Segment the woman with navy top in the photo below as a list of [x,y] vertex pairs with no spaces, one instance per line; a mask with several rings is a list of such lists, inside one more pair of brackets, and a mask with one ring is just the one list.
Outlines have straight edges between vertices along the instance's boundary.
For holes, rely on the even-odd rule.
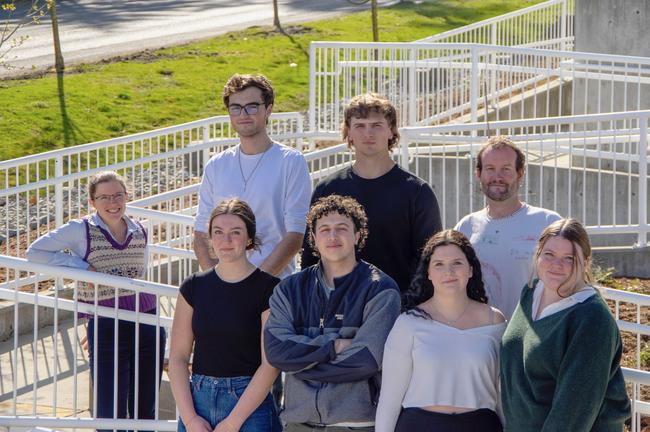
[[[259,246],[254,215],[250,207],[242,200],[235,198],[221,202],[212,212],[209,219],[209,237],[219,263],[213,268],[193,275],[183,282],[177,302],[172,329],[169,370],[172,389],[180,416],[178,431],[203,432],[280,432],[281,427],[270,390],[279,372],[267,363],[262,346],[262,330],[269,314],[269,299],[279,279],[257,268],[248,260],[246,252]],[[190,381],[188,369],[192,355],[192,375]]]
[[[89,202],[97,211],[86,217],[71,221],[34,241],[26,252],[27,259],[33,262],[71,267],[131,278],[142,278],[146,272],[148,260],[147,233],[140,223],[129,218],[125,213],[128,194],[125,180],[116,172],[106,171],[90,178],[88,185]],[[87,332],[91,377],[97,396],[95,418],[135,418],[144,419],[153,419],[155,414],[155,397],[156,383],[161,378],[166,334],[161,327],[156,331],[156,326],[135,323],[96,315],[80,314],[89,319]],[[77,298],[80,302],[114,308],[116,302],[119,309],[155,314],[157,305],[156,296],[151,294],[137,294],[128,290],[116,290],[110,286],[88,284],[79,282],[77,286]],[[117,369],[117,395],[114,395],[114,373]],[[134,392],[137,367],[138,395]],[[139,335],[138,350],[136,354],[136,329]],[[114,398],[118,403],[114,413]],[[117,353],[115,349],[115,339],[117,339]],[[118,363],[115,369],[114,362],[116,358]]]
[[498,357],[500,340],[506,325],[502,312],[487,305],[480,264],[472,247],[463,234],[452,229],[437,233],[429,239],[423,250],[418,268],[410,287],[403,295],[403,312],[397,320],[387,339],[384,352],[381,390],[375,425],[376,432],[401,432],[424,431],[447,432],[498,432],[502,430],[501,421],[497,414],[499,402],[498,380],[499,362]]

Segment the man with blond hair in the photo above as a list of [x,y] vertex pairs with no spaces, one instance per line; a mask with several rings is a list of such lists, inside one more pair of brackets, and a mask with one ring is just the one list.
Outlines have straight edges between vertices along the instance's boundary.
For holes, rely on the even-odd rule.
[[[437,199],[431,187],[423,180],[408,172],[393,161],[391,151],[399,141],[396,109],[388,100],[375,94],[365,94],[354,97],[346,109],[342,129],[343,138],[354,151],[355,163],[335,173],[318,184],[312,196],[312,204],[322,197],[334,194],[353,197],[363,206],[368,217],[369,233],[366,246],[359,254],[359,258],[375,265],[394,279],[402,292],[407,289],[416,267],[420,251],[429,237],[441,229],[441,221]],[[303,268],[318,262],[309,243],[304,241],[301,264]]]
[[496,136],[491,138],[481,148],[477,156],[475,174],[487,203],[486,207],[461,219],[455,227],[469,239],[475,249],[480,262],[489,303],[502,311],[509,320],[518,302],[521,291],[528,281],[532,268],[532,260],[536,243],[542,231],[549,225],[560,218],[556,212],[533,206],[521,201],[518,194],[525,172],[525,155],[507,136]]
[[223,101],[228,110],[232,127],[239,135],[240,143],[213,156],[206,164],[199,192],[199,207],[195,222],[194,249],[201,268],[205,270],[217,264],[217,260],[211,255],[208,232],[208,218],[214,207],[227,198],[237,197],[247,202],[257,217],[257,231],[261,241],[260,251],[253,251],[249,258],[251,262],[266,272],[281,278],[288,276],[294,271],[293,258],[300,248],[305,230],[305,217],[308,210],[311,182],[306,162],[301,153],[294,149],[273,141],[267,133],[266,126],[273,107],[274,91],[268,79],[261,75],[245,75],[235,74],[228,81],[223,90]]

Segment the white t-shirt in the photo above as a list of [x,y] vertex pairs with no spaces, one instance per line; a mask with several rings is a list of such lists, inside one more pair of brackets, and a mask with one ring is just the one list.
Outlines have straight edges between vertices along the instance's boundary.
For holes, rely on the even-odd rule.
[[[306,161],[303,155],[296,150],[278,143],[274,143],[264,154],[250,155],[240,153],[240,145],[229,148],[211,158],[206,164],[199,192],[199,205],[195,223],[195,230],[207,233],[210,213],[224,199],[237,197],[245,201],[251,206],[256,218],[257,235],[261,241],[261,251],[249,251],[249,259],[254,265],[259,266],[288,232],[304,233],[306,226],[305,218],[309,207],[312,185]],[[278,277],[283,278],[292,273],[295,268],[293,260]]]
[[532,269],[532,261],[537,241],[542,231],[549,225],[561,217],[552,211],[525,204],[513,214],[507,217],[496,219],[491,218],[485,209],[470,214],[461,219],[454,228],[464,234],[471,242],[481,263],[482,273],[489,304],[496,307],[509,319],[512,315],[520,298],[521,291],[530,278]]
[[387,339],[382,366],[382,384],[375,425],[375,432],[393,432],[402,407],[449,406],[471,409],[489,409],[499,412],[499,352],[501,339],[506,327],[506,322],[462,330],[444,324],[434,320],[422,318],[403,313],[398,318]]

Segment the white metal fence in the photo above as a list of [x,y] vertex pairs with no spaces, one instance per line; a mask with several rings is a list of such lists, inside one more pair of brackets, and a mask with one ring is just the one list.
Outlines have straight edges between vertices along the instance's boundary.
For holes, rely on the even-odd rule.
[[473,43],[569,51],[573,49],[574,43],[574,24],[575,0],[551,0],[542,3],[478,22],[419,40],[418,42],[433,43]]
[[[87,318],[80,318],[79,313],[90,315],[96,324],[99,317],[108,317],[133,322],[135,327],[135,353],[140,350],[140,329],[146,324],[156,329],[155,351],[166,348],[158,333],[159,328],[170,328],[174,302],[178,292],[177,287],[80,270],[31,263],[19,258],[0,255],[0,267],[5,270],[5,279],[0,285],[0,300],[6,302],[2,309],[2,319],[11,318],[12,336],[0,344],[0,398],[3,407],[0,422],[2,426],[66,428],[135,428],[168,431],[176,430],[176,421],[162,420],[159,415],[160,384],[155,383],[155,418],[150,420],[118,420],[93,418],[91,413],[96,412],[97,386],[91,386],[88,356],[79,340],[87,335],[83,328]],[[145,294],[154,295],[156,299],[155,314],[140,313],[137,309],[133,312],[76,301],[81,283],[109,286],[130,291],[137,296]],[[156,357],[154,364],[135,363],[135,406],[144,389],[138,389],[138,375],[147,369],[161,374],[164,366]],[[55,284],[55,278],[64,289],[51,291],[43,288]],[[118,358],[120,351],[115,337],[114,356]],[[117,374],[118,361],[114,361],[113,373]],[[97,382],[97,364],[92,381]],[[97,338],[94,345],[87,348],[97,350]],[[113,404],[118,404],[116,391]],[[170,416],[175,420],[175,409]]]
[[650,109],[650,58],[472,44],[312,42],[310,55],[311,67],[309,125],[313,132],[335,132],[340,129],[344,108],[355,95],[370,92],[383,93],[398,109],[400,126],[430,125],[485,120],[491,121]]
[[584,222],[597,245],[618,246],[645,246],[650,228],[648,217],[648,123],[650,111],[639,111],[608,114],[599,114],[526,120],[491,122],[489,132],[485,123],[456,124],[402,129],[402,161],[409,159],[408,168],[429,182],[436,192],[440,203],[444,226],[451,227],[463,216],[484,206],[484,198],[474,178],[475,156],[489,134],[509,135],[527,156],[525,182],[520,191],[523,199],[531,204],[555,210],[562,215],[575,217]]
[[[92,175],[103,170],[114,170],[125,176],[132,187],[132,198],[137,199],[154,195],[200,181],[203,165],[211,154],[235,143],[228,116],[219,116],[143,133],[97,142],[0,162],[0,252],[7,255],[20,256],[30,242],[45,232],[63,224],[66,220],[87,214],[88,210],[86,191],[87,180]],[[301,113],[282,113],[272,115],[269,122],[269,132],[273,138],[302,150],[307,136],[303,130],[303,119]]]

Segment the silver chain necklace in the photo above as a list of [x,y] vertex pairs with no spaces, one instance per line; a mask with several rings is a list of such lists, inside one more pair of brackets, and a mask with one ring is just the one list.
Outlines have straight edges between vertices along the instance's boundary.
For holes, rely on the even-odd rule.
[[238,152],[238,162],[241,175],[244,185],[244,191],[246,191],[248,182],[251,180],[257,169],[260,165],[264,157],[273,145],[272,143],[262,154],[255,165],[248,178],[244,174],[243,169],[241,161],[241,143]]

